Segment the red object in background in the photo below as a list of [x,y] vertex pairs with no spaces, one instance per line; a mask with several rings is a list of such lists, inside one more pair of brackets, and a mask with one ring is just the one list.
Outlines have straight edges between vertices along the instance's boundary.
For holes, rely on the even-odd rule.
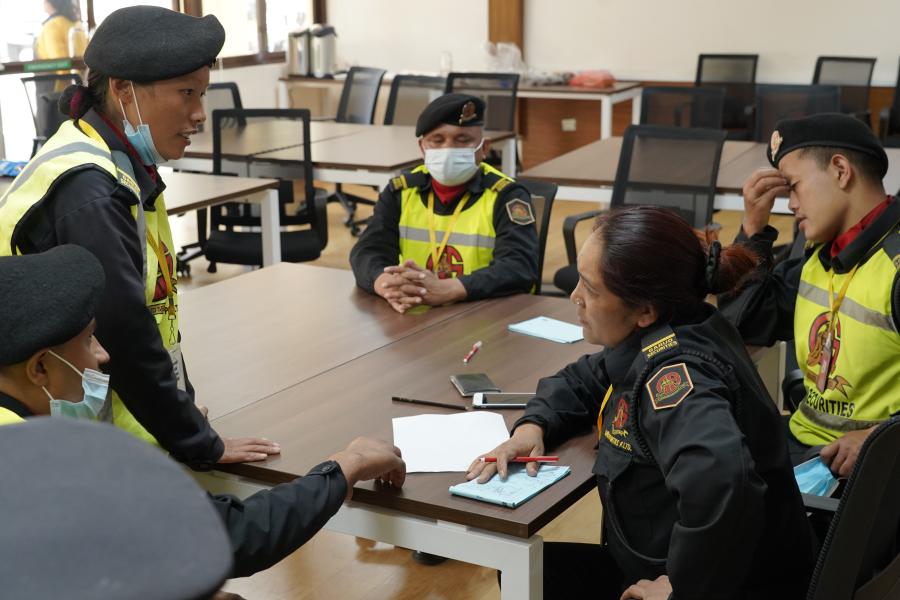
[[611,87],[616,81],[613,75],[607,70],[589,70],[580,72],[569,80],[569,86],[597,88],[604,88]]

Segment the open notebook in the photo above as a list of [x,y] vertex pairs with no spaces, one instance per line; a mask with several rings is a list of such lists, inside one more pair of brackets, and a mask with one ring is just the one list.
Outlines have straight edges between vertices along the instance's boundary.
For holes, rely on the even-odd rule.
[[496,474],[491,480],[484,484],[480,484],[474,480],[452,486],[448,489],[452,494],[514,508],[522,504],[570,473],[570,467],[555,465],[541,465],[536,477],[531,477],[526,473],[524,464],[514,464],[509,466],[509,474],[506,480],[502,481]]

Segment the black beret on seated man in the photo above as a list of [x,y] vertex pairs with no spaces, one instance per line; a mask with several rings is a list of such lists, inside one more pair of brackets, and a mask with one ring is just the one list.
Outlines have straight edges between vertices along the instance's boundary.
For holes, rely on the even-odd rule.
[[[94,337],[94,310],[104,286],[103,270],[94,255],[80,246],[62,245],[38,254],[0,258],[0,306],[9,307],[12,312],[0,319],[4,353],[0,362],[0,425],[14,425],[35,416],[51,414],[51,398],[66,405],[82,404],[84,380],[90,370],[97,371],[111,358]],[[351,496],[355,482],[376,478],[390,485],[401,486],[405,478],[405,465],[395,447],[379,440],[360,437],[299,478],[241,500],[231,495],[210,495],[211,507],[220,517],[230,537],[234,564],[230,577],[247,576],[274,565],[314,536]],[[46,494],[54,496],[57,510],[75,520],[85,517],[79,509],[71,507],[64,489],[54,488],[53,454],[64,451],[51,445],[50,460],[35,465],[32,476],[46,483]],[[113,478],[98,482],[97,495],[105,495],[104,485],[117,486],[121,481]],[[6,480],[10,485],[0,485],[0,497],[21,483],[15,478]],[[1,521],[18,520],[5,509]],[[114,536],[116,523],[110,522],[110,536]],[[51,577],[54,565],[43,564]],[[0,427],[0,439],[5,435],[5,427]],[[71,564],[79,564],[76,552]],[[59,416],[54,419],[84,420]],[[92,456],[85,455],[82,460],[90,462]],[[132,465],[121,466],[127,473]],[[148,447],[147,452],[159,452]]]
[[479,97],[463,94],[446,94],[432,101],[421,113],[415,131],[425,163],[394,178],[381,193],[369,223],[351,253],[350,259],[358,287],[382,297],[397,311],[403,313],[416,306],[435,306],[466,300],[476,300],[531,291],[538,278],[538,242],[530,193],[511,178],[484,162],[491,143],[483,131],[485,104]]

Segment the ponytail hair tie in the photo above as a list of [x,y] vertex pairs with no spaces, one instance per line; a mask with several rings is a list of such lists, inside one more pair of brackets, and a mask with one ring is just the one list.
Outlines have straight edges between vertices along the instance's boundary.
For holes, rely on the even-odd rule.
[[712,290],[718,271],[720,264],[722,246],[718,240],[714,240],[709,247],[709,251],[705,267],[704,280],[705,287],[707,291]]

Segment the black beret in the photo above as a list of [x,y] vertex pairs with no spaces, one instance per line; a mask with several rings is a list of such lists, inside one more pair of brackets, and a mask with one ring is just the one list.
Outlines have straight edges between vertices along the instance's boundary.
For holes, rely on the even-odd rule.
[[105,278],[102,266],[90,251],[76,245],[62,245],[39,254],[0,257],[0,349],[0,367],[25,361],[37,351],[65,343],[80,333],[93,318],[104,287]]
[[64,418],[34,417],[24,423],[0,427],[0,480],[6,483],[0,487],[0,576],[4,598],[65,598],[69,600],[93,600],[154,599],[181,600],[211,597],[229,574],[233,560],[230,544],[221,519],[206,494],[178,464],[154,447],[109,424]]
[[84,54],[85,64],[91,69],[108,76],[140,82],[150,82],[169,79],[190,73],[214,62],[224,43],[226,33],[217,18],[211,14],[201,18],[191,16],[160,7],[140,5],[118,9],[105,18],[93,35]]
[[881,178],[888,172],[888,159],[882,144],[868,126],[857,118],[848,115],[836,113],[824,113],[796,119],[786,119],[777,122],[775,131],[772,133],[767,151],[767,156],[771,164],[777,168],[780,161],[785,155],[795,150],[806,147],[826,147],[843,148],[869,155],[876,159],[881,166]]
[[448,124],[465,127],[472,126],[483,126],[484,120],[485,102],[480,98],[467,94],[451,93],[440,96],[426,106],[417,120],[415,134],[418,138],[443,124]]

